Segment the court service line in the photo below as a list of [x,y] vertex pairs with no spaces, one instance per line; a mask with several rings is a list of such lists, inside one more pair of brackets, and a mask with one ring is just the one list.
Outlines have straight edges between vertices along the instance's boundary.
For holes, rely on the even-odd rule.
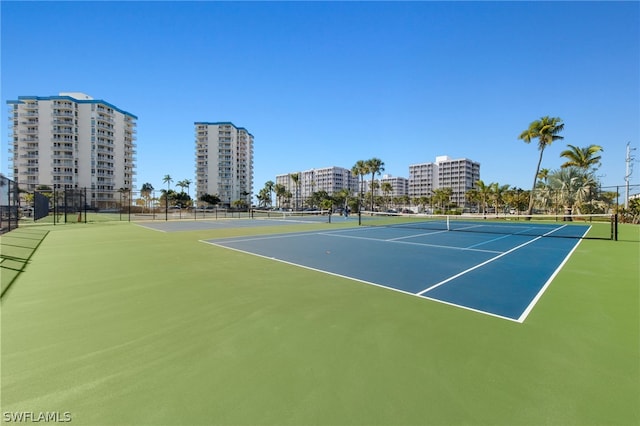
[[470,268],[467,269],[455,275],[437,283],[417,293],[418,295],[422,295],[444,284],[460,277],[470,272],[488,264],[511,253],[540,239],[567,226],[568,225],[564,225],[547,233],[517,246],[511,249]]
[[439,231],[429,232],[418,234],[400,237],[388,239],[384,241],[396,241],[404,239],[414,238],[424,236],[432,235],[441,233],[448,232],[447,230],[441,230]]
[[475,244],[468,247],[469,249],[477,247],[483,245],[500,240],[508,237],[512,236],[511,233],[510,235],[506,235],[499,237],[486,241]]
[[471,251],[496,254],[497,253],[502,253],[504,252],[493,250],[488,250],[451,246],[441,245],[421,243],[406,241],[399,241],[396,239],[382,239],[367,237],[353,236],[349,235],[333,234],[318,232],[317,235],[325,235],[335,237],[356,239],[388,243],[414,245],[426,247],[430,247],[464,251]]
[[263,240],[276,239],[289,238],[317,234],[317,232],[310,231],[310,232],[295,233],[285,234],[280,234],[268,236],[244,237],[235,237],[219,238],[213,239],[221,244],[213,243],[202,240],[200,241],[206,242],[210,244],[222,246],[224,244],[230,243],[234,243],[252,241],[259,241]]

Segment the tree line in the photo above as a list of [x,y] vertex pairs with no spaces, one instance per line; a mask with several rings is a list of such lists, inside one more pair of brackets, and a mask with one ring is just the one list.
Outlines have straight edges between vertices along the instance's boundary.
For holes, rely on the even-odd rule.
[[[616,203],[617,195],[615,191],[602,192],[596,172],[601,164],[603,148],[595,144],[584,147],[569,144],[560,155],[565,161],[557,170],[542,169],[543,153],[553,142],[563,140],[564,123],[560,117],[545,116],[531,122],[517,138],[528,144],[535,141],[539,152],[532,188],[527,190],[496,182],[486,183],[481,180],[474,182],[474,187],[466,192],[466,201],[473,207],[469,210],[479,213],[493,212],[526,213],[572,213],[577,214],[608,213],[614,208],[620,210]],[[300,200],[300,173],[290,174],[293,192],[283,185],[268,181],[258,193],[257,198],[260,207],[271,208],[274,193],[277,207],[287,206],[294,209],[305,207],[341,208],[348,206],[352,211],[367,210],[388,210],[394,207],[417,207],[418,211],[430,211],[434,213],[462,213],[462,207],[451,203],[452,188],[435,188],[430,195],[411,198],[407,195],[392,197],[393,188],[389,182],[378,183],[374,178],[384,170],[385,163],[380,159],[375,157],[368,160],[358,160],[351,169],[351,174],[359,179],[358,190],[352,194],[345,188],[334,194],[328,194],[324,191],[313,192],[306,200]],[[630,200],[629,212],[621,211],[637,221],[640,217],[640,200]],[[370,177],[369,188],[365,193],[364,182],[365,177]],[[375,195],[379,188],[383,195]]]

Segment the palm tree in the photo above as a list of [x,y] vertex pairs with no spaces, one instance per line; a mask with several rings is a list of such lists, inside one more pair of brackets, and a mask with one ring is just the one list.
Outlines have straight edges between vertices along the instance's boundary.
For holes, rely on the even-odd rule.
[[393,187],[391,183],[389,182],[383,182],[381,185],[381,189],[387,200],[388,205],[387,206],[388,208],[391,201],[390,195],[393,191]]
[[546,183],[550,170],[546,168],[541,168],[537,175],[538,179],[539,179]]
[[298,210],[298,202],[299,192],[300,178],[300,174],[298,173],[294,173],[289,175],[294,185],[295,189],[295,210]]
[[503,201],[504,192],[509,188],[509,185],[500,185],[496,182],[491,184],[490,183],[491,198],[493,198],[496,217],[498,216],[499,212],[499,208]]
[[154,189],[151,183],[144,183],[141,188],[140,194],[141,196],[145,201],[146,206],[148,207],[151,199],[151,195]]
[[538,149],[540,153],[533,182],[527,214],[529,215],[533,212],[535,188],[543,156],[544,149],[555,141],[564,139],[559,134],[564,128],[564,124],[559,117],[553,117],[545,116],[536,121],[531,122],[528,128],[520,134],[518,138],[522,140],[526,143],[530,143],[534,139],[538,139]]
[[168,201],[169,197],[170,185],[173,180],[169,174],[165,175],[163,179],[163,183],[167,183],[168,187],[167,191],[165,194],[165,220],[168,220]]
[[337,205],[339,206],[343,206],[346,208],[348,205],[348,199],[350,195],[350,191],[346,188],[342,188],[333,195],[334,200]]
[[186,179],[181,182],[183,182],[183,186],[187,188],[187,195],[191,196],[190,195],[190,191],[189,193],[190,186],[192,183],[193,182],[189,179]]
[[285,204],[289,207],[287,208],[291,208],[291,200],[293,196],[290,190],[285,190],[284,195],[284,197],[286,202]]
[[176,186],[180,187],[182,190],[183,193],[186,186],[184,182],[185,181],[178,181],[176,184]]
[[284,198],[287,190],[285,186],[281,184],[275,184],[274,187],[274,191],[276,195],[277,206],[275,207],[280,207],[282,203],[282,198]]
[[559,199],[563,204],[568,214],[570,214],[575,210],[579,210],[582,205],[591,201],[593,197],[597,183],[593,177],[593,174],[574,166],[570,166],[555,171],[549,176],[550,185],[559,192]]
[[465,196],[466,200],[471,204],[475,204],[478,205],[478,212],[479,210],[480,198],[480,194],[478,190],[479,189],[473,188],[471,189],[466,191]]
[[479,200],[481,203],[482,208],[481,209],[481,213],[484,215],[486,212],[487,201],[491,193],[491,187],[493,183],[486,185],[483,180],[478,180],[476,183],[478,194]]
[[374,185],[375,175],[381,173],[384,169],[384,162],[380,159],[375,157],[366,161],[367,168],[371,174],[371,192],[372,196],[371,203],[371,211],[375,210],[374,209]]
[[601,156],[599,155],[595,156],[596,153],[603,151],[601,146],[592,144],[587,147],[580,148],[569,144],[568,149],[561,152],[560,156],[565,157],[568,161],[561,165],[562,168],[572,167],[572,166],[587,170],[593,167],[595,169],[600,164]]
[[268,201],[270,197],[269,193],[266,188],[262,188],[258,193],[256,197],[258,201],[258,206],[261,207],[266,207]]
[[435,203],[439,203],[441,209],[443,213],[446,211],[446,206],[449,204],[452,193],[452,188],[446,187],[438,188],[434,189],[434,193],[433,198]]
[[168,174],[163,177],[163,183],[167,183],[168,187],[167,186],[167,190],[170,190],[170,185],[173,181],[173,180],[170,175],[169,176]]
[[270,207],[272,204],[272,195],[271,195],[274,190],[275,184],[273,181],[270,180],[266,182],[265,185],[264,189],[268,192],[269,196],[267,202],[267,203]]
[[419,207],[419,211],[426,212],[426,205],[431,203],[431,197],[427,196],[421,196],[419,197],[415,197],[413,201],[413,203]]
[[352,175],[356,177],[360,176],[360,180],[358,194],[359,192],[358,201],[358,212],[360,212],[361,208],[362,199],[363,193],[364,179],[364,175],[369,174],[369,169],[367,163],[363,160],[358,160],[351,170]]

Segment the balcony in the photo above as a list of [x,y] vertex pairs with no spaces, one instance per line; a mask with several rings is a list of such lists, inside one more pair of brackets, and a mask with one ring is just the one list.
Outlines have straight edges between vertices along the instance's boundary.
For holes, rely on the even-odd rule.
[[110,117],[109,117],[102,115],[98,115],[96,118],[97,121],[100,121],[108,123],[114,123],[114,120]]
[[58,136],[54,135],[52,139],[53,143],[54,142],[71,143],[71,145],[74,141],[72,137],[66,136]]
[[98,122],[96,125],[97,128],[105,129],[109,130],[113,130],[114,128],[114,126],[110,124],[105,124],[101,122]]
[[109,147],[113,147],[114,146],[114,142],[111,140],[106,139],[103,137],[98,137],[96,144],[99,146]]
[[66,102],[54,101],[53,105],[55,109],[72,110],[74,109],[74,104],[70,102]]
[[54,109],[52,113],[52,116],[55,117],[73,117],[74,115],[75,114],[71,111],[66,111],[58,109]]
[[73,154],[65,153],[61,153],[55,154],[55,152],[52,156],[52,159],[72,159],[74,158]]
[[102,114],[109,114],[109,115],[113,114],[113,110],[110,108],[105,108],[104,106],[98,105],[96,109],[96,111]]
[[57,128],[59,129],[54,129],[53,132],[55,134],[74,134],[73,130],[71,129],[66,128],[62,129],[63,128]]
[[55,169],[52,173],[53,176],[65,176],[69,177],[73,175],[74,174],[73,170],[69,171],[59,171],[61,170],[55,171]]

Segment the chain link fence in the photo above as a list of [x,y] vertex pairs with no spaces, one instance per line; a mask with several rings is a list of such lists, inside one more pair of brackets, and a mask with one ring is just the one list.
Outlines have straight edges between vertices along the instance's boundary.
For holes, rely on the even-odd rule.
[[24,220],[32,220],[38,223],[51,223],[55,224],[72,223],[85,223],[115,221],[181,220],[188,220],[251,217],[248,209],[234,209],[224,208],[200,201],[193,200],[188,194],[162,190],[142,191],[123,190],[109,191],[94,191],[88,188],[70,189],[52,189],[43,185],[32,193],[22,194],[32,208],[22,216]]
[[9,179],[4,176],[0,175],[0,234],[10,231],[18,227],[20,215],[20,205],[19,190],[17,185],[14,181]]
[[[24,220],[31,220],[41,223],[81,223],[112,221],[185,220],[236,218],[250,218],[250,210],[229,208],[194,200],[187,193],[162,190],[141,191],[137,190],[96,191],[89,188],[71,189],[53,189],[43,186],[34,193],[22,193],[24,209],[19,209],[15,183],[4,178],[1,196],[3,226],[17,226],[16,215],[22,215]],[[636,223],[640,221],[636,200],[640,197],[640,185],[617,185],[579,188],[575,189],[541,188],[534,192],[534,214],[620,214],[621,222]],[[515,215],[526,213],[530,191],[520,190],[508,190],[501,194],[497,202],[492,194],[487,194],[484,201],[478,200],[468,202],[468,213],[478,213]]]

